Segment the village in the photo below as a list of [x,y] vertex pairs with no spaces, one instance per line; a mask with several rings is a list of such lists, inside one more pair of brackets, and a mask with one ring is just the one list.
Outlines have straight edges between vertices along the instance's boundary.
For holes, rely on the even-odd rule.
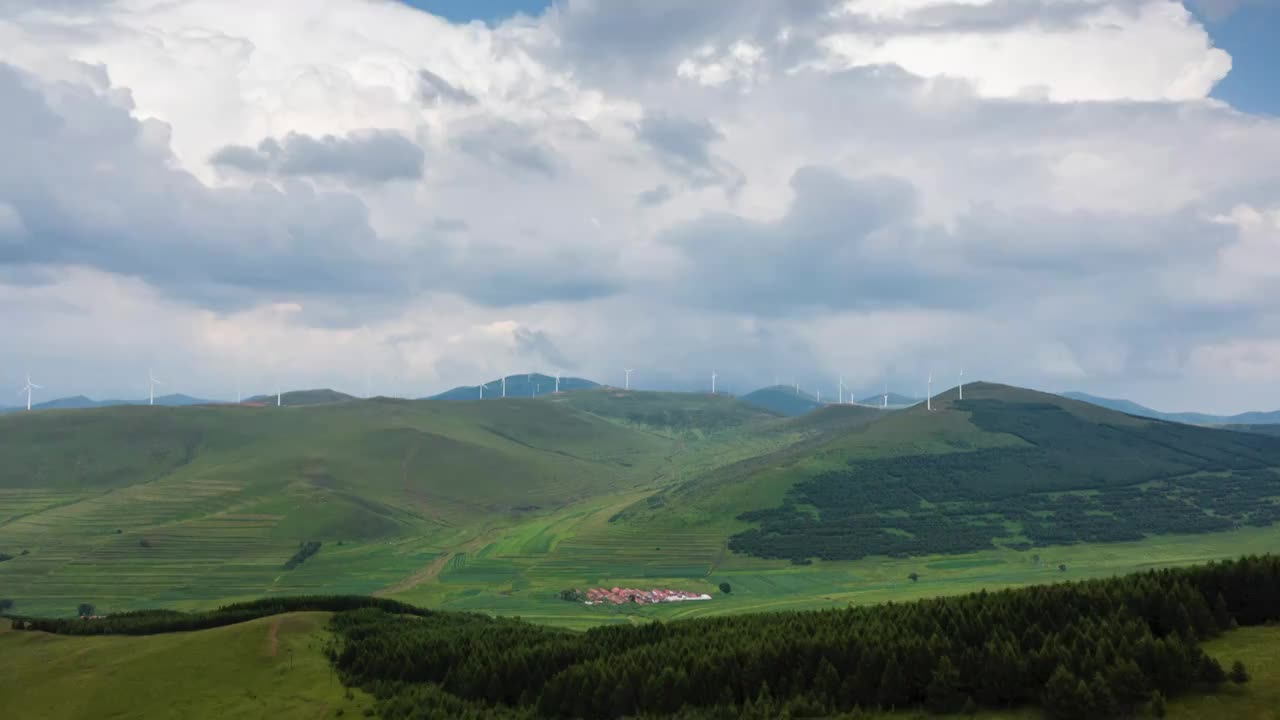
[[608,604],[653,604],[674,602],[712,600],[710,594],[664,589],[654,589],[648,590],[614,587],[609,589],[601,588],[593,588],[584,592],[577,589],[562,591],[561,595],[562,599],[582,602],[587,605]]

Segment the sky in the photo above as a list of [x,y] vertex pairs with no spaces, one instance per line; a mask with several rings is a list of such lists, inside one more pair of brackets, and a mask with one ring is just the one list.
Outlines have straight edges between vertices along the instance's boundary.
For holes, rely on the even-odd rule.
[[742,392],[781,380],[834,396],[839,376],[857,390],[921,394],[929,372],[940,390],[960,377],[1129,398],[1159,409],[1222,412],[1280,408],[1280,102],[1263,69],[1276,66],[1277,4],[1264,0],[714,0],[507,2],[310,0],[0,0],[0,274],[0,380],[18,388],[29,370],[42,396],[143,397],[149,368],[173,391],[217,399],[284,386],[418,397],[510,373],[557,372],[620,385],[627,366],[637,387],[704,388],[716,370],[720,387]]

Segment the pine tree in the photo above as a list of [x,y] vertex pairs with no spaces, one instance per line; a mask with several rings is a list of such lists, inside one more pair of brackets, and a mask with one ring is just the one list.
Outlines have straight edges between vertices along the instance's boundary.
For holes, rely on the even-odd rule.
[[879,701],[882,706],[892,708],[909,700],[907,682],[896,655],[889,658],[881,678],[879,689]]
[[1046,714],[1051,718],[1063,720],[1077,720],[1088,716],[1092,704],[1088,687],[1064,666],[1059,666],[1054,672],[1045,687],[1042,700]]
[[1150,706],[1152,716],[1156,718],[1164,718],[1167,713],[1166,701],[1163,693],[1157,690],[1154,694]]
[[1232,665],[1231,671],[1228,676],[1232,683],[1239,685],[1249,682],[1251,678],[1244,665],[1241,661],[1237,660]]
[[1133,659],[1125,659],[1110,668],[1107,675],[1107,684],[1117,704],[1124,708],[1129,709],[1135,707],[1148,699],[1150,692],[1147,681],[1141,670]]
[[959,674],[949,657],[944,655],[939,660],[926,690],[927,696],[926,705],[930,711],[941,714],[954,713],[961,705],[961,696],[958,689],[959,681]]

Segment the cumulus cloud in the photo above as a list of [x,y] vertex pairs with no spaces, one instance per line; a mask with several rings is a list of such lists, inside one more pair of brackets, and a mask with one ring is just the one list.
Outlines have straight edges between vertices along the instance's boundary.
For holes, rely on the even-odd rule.
[[726,184],[732,189],[744,182],[739,172],[729,164],[713,156],[711,146],[725,136],[709,121],[684,118],[661,112],[649,112],[636,125],[636,135],[638,140],[655,151],[661,162],[669,169],[687,178],[696,186],[712,184]]
[[289,133],[281,141],[271,138],[264,139],[254,148],[238,145],[229,145],[216,152],[211,159],[212,164],[256,175],[327,177],[359,182],[380,182],[419,179],[424,171],[425,156],[421,148],[398,131],[369,130],[350,133],[344,137],[329,135],[317,138],[297,133]]
[[[542,364],[610,382],[620,366],[636,367],[647,383],[703,388],[711,368],[738,390],[791,375],[808,387],[841,373],[853,382],[917,392],[920,375],[963,363],[971,375],[1056,389],[1066,383],[1155,403],[1175,390],[1189,401],[1214,362],[1243,379],[1268,376],[1280,327],[1272,261],[1280,200],[1280,124],[1205,98],[1231,64],[1183,4],[1169,0],[837,0],[614,3],[564,0],[542,17],[460,26],[398,3],[120,0],[114,3],[0,4],[0,108],[0,303],[24,311],[18,332],[61,387],[95,393],[150,361],[189,368],[192,395],[227,387],[225,368],[362,392],[366,370],[377,393],[417,395]],[[1260,399],[1219,389],[1202,396],[1206,407]],[[30,362],[5,345],[0,368]]]

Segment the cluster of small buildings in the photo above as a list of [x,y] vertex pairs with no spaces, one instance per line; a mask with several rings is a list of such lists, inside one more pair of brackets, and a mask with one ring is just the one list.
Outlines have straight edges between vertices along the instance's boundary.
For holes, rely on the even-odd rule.
[[585,597],[584,604],[591,605],[608,603],[615,604],[633,603],[640,604],[654,604],[659,603],[704,600],[712,600],[709,594],[663,589],[642,590],[638,589],[614,587],[610,589],[598,588],[590,589],[583,593],[579,593],[579,597]]

